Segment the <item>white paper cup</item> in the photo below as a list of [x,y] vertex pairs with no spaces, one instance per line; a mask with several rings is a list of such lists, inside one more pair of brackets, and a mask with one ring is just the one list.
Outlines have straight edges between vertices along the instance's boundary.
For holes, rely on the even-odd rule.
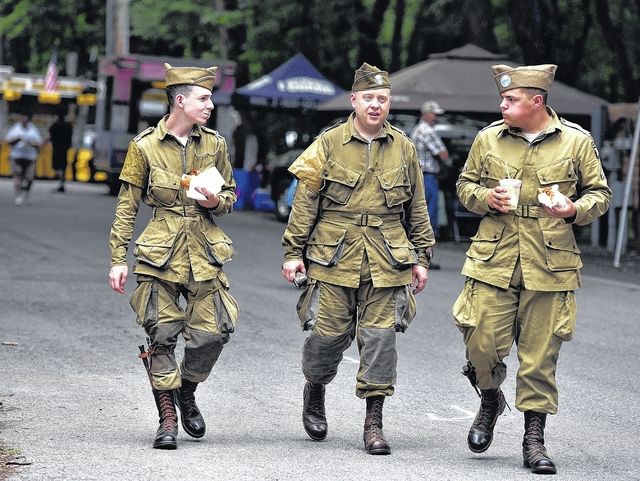
[[506,179],[501,179],[499,182],[501,187],[505,187],[507,189],[507,193],[510,197],[508,208],[510,210],[515,210],[518,205],[519,197],[522,181],[518,179],[513,179],[510,178]]

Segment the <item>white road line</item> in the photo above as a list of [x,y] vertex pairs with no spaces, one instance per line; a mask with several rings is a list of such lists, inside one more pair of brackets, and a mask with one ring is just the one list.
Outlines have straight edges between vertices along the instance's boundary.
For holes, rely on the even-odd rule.
[[359,360],[357,360],[347,356],[344,356],[343,359],[347,361],[352,363],[359,364]]
[[428,418],[433,421],[459,421],[463,420],[474,419],[475,413],[466,410],[456,405],[449,405],[453,409],[464,414],[463,416],[457,416],[447,417],[439,416],[430,412],[426,413]]
[[640,285],[636,283],[607,279],[595,276],[583,275],[582,277],[585,281],[597,283],[598,282],[610,285],[616,287],[635,289],[640,289]]

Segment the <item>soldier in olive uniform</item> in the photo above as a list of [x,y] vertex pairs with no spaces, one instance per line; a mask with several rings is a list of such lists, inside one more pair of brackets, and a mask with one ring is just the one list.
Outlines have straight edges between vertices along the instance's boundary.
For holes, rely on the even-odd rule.
[[[160,417],[160,424],[153,444],[154,448],[174,450],[177,446],[177,425],[176,400],[180,409],[182,426],[189,436],[199,438],[205,435],[205,422],[195,402],[195,391],[198,384],[207,378],[234,328],[238,312],[237,304],[228,292],[229,284],[221,267],[234,255],[231,241],[214,221],[214,217],[229,214],[236,199],[235,186],[225,140],[215,131],[205,126],[214,107],[211,98],[216,68],[172,67],[165,63],[167,93],[171,112],[156,125],[142,132],[130,142],[120,177],[122,184],[110,236],[111,262],[109,280],[112,290],[123,294],[128,271],[126,256],[141,200],[154,209],[152,219],[135,243],[135,272],[138,284],[130,299],[138,321],[150,339],[150,378]],[[182,176],[216,167],[224,179],[221,191],[217,194],[205,188],[196,188],[203,200],[192,200],[181,185]],[[174,351],[180,333],[186,341],[184,354],[180,367],[176,362]],[[178,303],[181,295],[186,299],[186,309]]]
[[302,366],[306,382],[303,394],[303,427],[313,440],[324,440],[327,434],[324,400],[325,387],[335,376],[344,352],[356,337],[360,354],[360,366],[357,374],[356,396],[367,399],[364,438],[365,450],[370,454],[390,454],[390,447],[382,432],[382,410],[385,397],[393,394],[396,377],[396,332],[404,332],[416,313],[415,295],[425,287],[434,238],[426,207],[422,174],[414,146],[407,136],[386,121],[390,106],[390,85],[387,73],[365,63],[356,71],[351,96],[354,112],[347,121],[325,131],[300,156],[289,169],[299,180],[289,223],[283,237],[284,259],[282,275],[291,282],[299,272],[308,274],[308,284],[298,303],[297,310],[303,329],[311,331],[303,347]]
[[[476,138],[457,182],[457,193],[463,205],[483,218],[468,250],[462,272],[467,277],[464,288],[453,307],[454,321],[463,334],[468,362],[464,372],[481,393],[481,407],[468,435],[468,448],[477,453],[485,451],[491,443],[496,420],[505,409],[505,399],[500,387],[506,376],[506,366],[503,361],[515,341],[519,363],[516,385],[516,408],[524,413],[523,465],[535,473],[555,473],[557,469],[544,448],[544,431],[547,414],[556,414],[558,405],[558,395],[555,378],[557,360],[562,343],[572,339],[576,320],[576,301],[574,291],[581,285],[580,270],[582,262],[571,225],[586,225],[606,212],[611,197],[594,142],[589,133],[577,125],[560,118],[546,104],[547,94],[556,70],[556,65],[525,66],[514,68],[502,64],[491,67],[502,99],[500,106],[503,120],[495,122],[480,132]],[[498,180],[511,177],[522,181],[517,209],[508,209],[510,196]],[[549,188],[555,183],[558,187],[561,202],[551,208],[541,205],[538,199],[539,189]]]

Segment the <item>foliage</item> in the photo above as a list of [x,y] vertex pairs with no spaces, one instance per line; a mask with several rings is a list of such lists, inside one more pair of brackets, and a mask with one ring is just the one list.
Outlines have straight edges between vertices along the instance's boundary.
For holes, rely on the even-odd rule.
[[[273,69],[300,51],[331,80],[344,88],[350,87],[353,69],[365,61],[393,71],[426,59],[429,55],[472,43],[491,51],[504,53],[514,63],[557,63],[559,80],[612,101],[636,101],[640,76],[640,49],[634,48],[640,40],[640,1],[618,0],[603,2],[596,0],[321,0],[177,0],[161,3],[151,0],[130,0],[131,52],[148,54],[196,57],[226,57],[238,62],[238,84],[242,85]],[[43,72],[55,45],[62,61],[68,52],[77,52],[80,72],[97,67],[91,60],[90,52],[104,53],[105,2],[101,0],[0,0],[0,63],[10,64],[18,71]]]

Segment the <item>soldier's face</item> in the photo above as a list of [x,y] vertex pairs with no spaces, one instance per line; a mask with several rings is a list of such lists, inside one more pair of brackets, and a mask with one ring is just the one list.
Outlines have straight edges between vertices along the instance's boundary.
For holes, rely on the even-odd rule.
[[390,107],[390,89],[374,89],[372,90],[360,91],[351,93],[351,102],[355,112],[356,122],[356,127],[365,134],[376,135],[381,128],[389,113]]
[[526,90],[522,88],[507,90],[501,94],[502,100],[500,104],[501,111],[505,124],[512,127],[524,128],[531,122],[531,116],[534,111],[534,98],[529,99]]
[[197,86],[193,86],[190,93],[186,96],[180,95],[176,96],[177,103],[183,110],[185,115],[194,123],[201,125],[206,124],[214,107],[211,97],[211,91],[203,87]]

